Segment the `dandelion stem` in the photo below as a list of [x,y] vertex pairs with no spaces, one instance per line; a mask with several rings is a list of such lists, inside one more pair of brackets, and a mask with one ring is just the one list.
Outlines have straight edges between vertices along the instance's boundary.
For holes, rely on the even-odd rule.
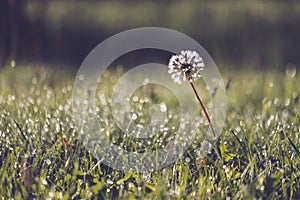
[[208,121],[211,129],[212,131],[213,137],[215,137],[215,132],[209,116],[199,96],[196,90],[192,81],[189,81],[190,84],[193,89],[194,92],[197,98],[198,102],[199,102],[202,109],[203,110]]

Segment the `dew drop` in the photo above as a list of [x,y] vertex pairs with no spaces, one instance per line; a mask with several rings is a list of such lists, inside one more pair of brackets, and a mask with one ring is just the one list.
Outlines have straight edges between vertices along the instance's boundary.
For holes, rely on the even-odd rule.
[[285,106],[289,106],[290,102],[290,98],[286,97],[285,100]]
[[10,63],[10,64],[13,69],[16,65],[15,59],[14,61],[13,59]]
[[145,85],[149,83],[150,82],[148,78],[147,78],[143,81],[143,85]]
[[110,179],[107,179],[107,184],[108,184],[112,185],[113,183],[114,182]]
[[49,159],[47,159],[46,162],[49,166],[51,164],[51,160]]
[[79,78],[80,81],[83,81],[85,77],[83,74],[80,74],[78,78]]
[[135,113],[132,115],[132,119],[135,120],[137,119],[137,115]]
[[295,65],[290,63],[286,66],[286,74],[289,78],[293,78],[295,76],[297,71]]
[[167,110],[167,108],[166,103],[162,102],[161,104],[160,102],[160,111],[162,112],[166,112]]
[[33,85],[37,84],[37,79],[38,78],[34,77],[32,79],[32,84],[35,84]]
[[134,102],[137,102],[138,101],[138,97],[136,96],[134,96],[133,99]]
[[44,179],[42,179],[42,183],[43,185],[47,185],[48,184],[46,180]]

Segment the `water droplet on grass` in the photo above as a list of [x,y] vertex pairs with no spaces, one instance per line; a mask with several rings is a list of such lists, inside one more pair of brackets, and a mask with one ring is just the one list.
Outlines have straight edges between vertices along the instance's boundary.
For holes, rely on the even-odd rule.
[[49,166],[51,164],[51,160],[49,159],[47,159],[46,162]]
[[35,84],[33,85],[37,84],[37,79],[38,78],[34,77],[32,79],[32,84]]
[[296,74],[297,70],[294,64],[290,63],[286,66],[286,74],[289,78],[293,78]]
[[80,74],[78,78],[79,78],[80,81],[83,81],[85,78],[86,77],[82,74]]
[[42,179],[42,183],[43,185],[47,185],[48,184],[46,180],[44,179]]
[[131,118],[134,120],[136,120],[137,119],[137,115],[134,113]]
[[114,182],[110,179],[107,179],[106,183],[107,181],[107,185],[108,184],[112,185],[113,183]]
[[167,110],[167,108],[166,103],[162,102],[161,104],[160,102],[160,111],[162,112],[166,112]]
[[16,65],[16,61],[15,60],[11,60],[10,64],[13,69]]
[[285,99],[285,106],[289,106],[290,102],[290,100],[287,96]]

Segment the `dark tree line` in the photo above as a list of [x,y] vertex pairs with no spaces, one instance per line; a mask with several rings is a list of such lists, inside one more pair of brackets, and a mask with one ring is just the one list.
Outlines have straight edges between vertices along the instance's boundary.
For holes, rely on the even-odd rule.
[[[41,18],[37,18],[32,21],[26,14],[25,9],[27,1],[15,0],[2,0],[0,3],[0,62],[1,66],[13,59],[19,62],[38,62],[65,63],[71,66],[78,67],[90,50],[106,38],[121,31],[117,28],[112,31],[98,25],[89,30],[73,29],[67,26],[62,27],[58,30],[53,30],[45,24],[45,19]],[[235,26],[226,28],[221,31],[213,28],[219,26],[217,25],[210,27],[200,27],[193,32],[188,34],[205,46],[212,56],[220,63],[225,63],[237,67],[242,65],[255,63],[258,66],[271,66],[280,68],[290,63],[295,64],[298,69],[300,66],[300,15],[296,13],[292,18],[287,17],[281,20],[277,23],[268,23],[259,17],[243,15],[245,21],[237,22]],[[149,51],[150,54],[141,53],[136,55],[129,56],[127,60],[128,61],[143,57],[143,55],[161,57],[166,55],[160,52]],[[44,1],[40,5],[39,12],[44,12],[51,1]],[[168,26],[168,23],[161,26]],[[75,25],[80,27],[82,24]]]

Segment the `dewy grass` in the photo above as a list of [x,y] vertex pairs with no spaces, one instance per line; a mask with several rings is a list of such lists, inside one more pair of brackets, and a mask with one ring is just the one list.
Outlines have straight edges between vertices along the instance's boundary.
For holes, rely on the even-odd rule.
[[215,137],[215,131],[210,118],[197,92],[193,83],[193,81],[195,81],[201,78],[201,72],[204,68],[205,66],[203,60],[200,56],[196,51],[186,50],[182,50],[179,55],[173,55],[170,60],[168,65],[169,69],[168,73],[171,74],[172,79],[179,84],[180,84],[185,81],[189,81],[190,84],[203,111],[211,129],[213,137]]
[[[71,76],[65,73],[54,73],[50,69],[45,69],[45,76],[40,76],[40,72],[31,67],[18,66],[14,68],[8,67],[3,68],[0,73],[0,199],[138,199],[275,199],[300,199],[300,140],[299,136],[300,128],[300,90],[299,86],[300,78],[299,73],[294,74],[278,72],[274,73],[258,71],[222,71],[224,79],[231,79],[231,83],[227,91],[228,110],[224,128],[224,133],[215,145],[220,152],[222,162],[216,158],[216,153],[213,151],[199,160],[197,158],[199,147],[196,140],[190,147],[187,152],[172,164],[163,169],[147,174],[141,174],[130,172],[121,172],[105,166],[90,153],[79,140],[79,134],[72,119],[71,110],[71,98],[73,81]],[[119,75],[112,71],[103,83],[112,86],[116,83],[111,78]],[[102,103],[106,105],[110,97],[102,96]],[[117,129],[107,126],[107,130],[119,133]],[[106,112],[100,100],[98,105],[101,111]],[[157,101],[166,99],[157,96]],[[176,130],[170,129],[171,134],[175,134]],[[204,92],[202,98],[208,98]],[[255,76],[257,81],[252,81]]]

